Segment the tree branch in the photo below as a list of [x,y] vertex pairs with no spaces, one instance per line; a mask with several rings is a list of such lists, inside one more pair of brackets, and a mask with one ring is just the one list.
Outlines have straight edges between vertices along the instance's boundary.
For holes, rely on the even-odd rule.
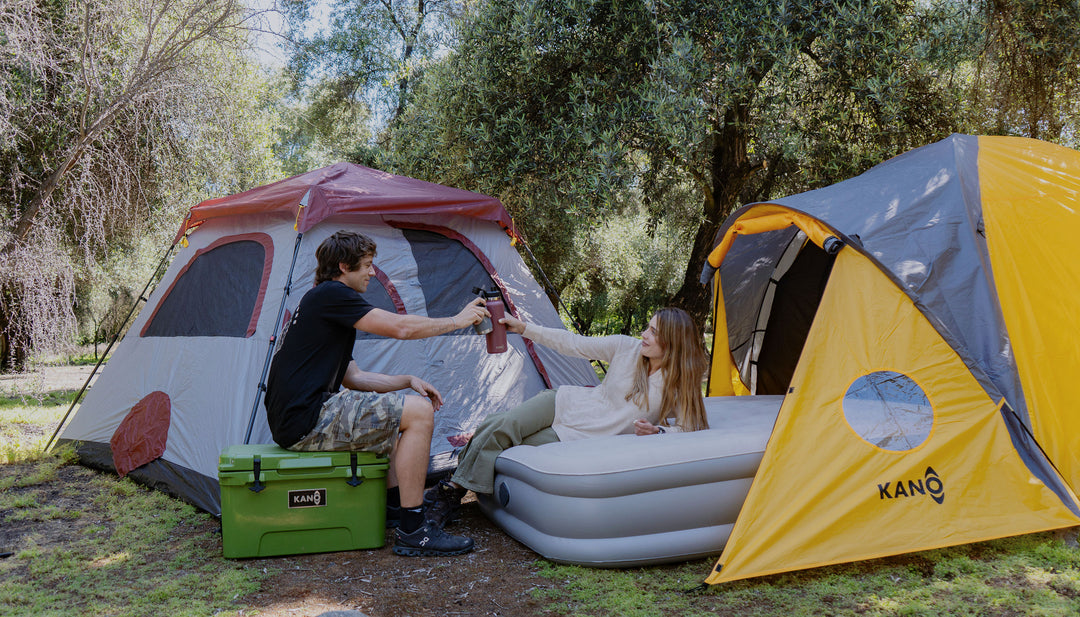
[[87,65],[93,66],[88,53],[92,26],[89,4],[83,21],[84,38],[81,57],[83,64],[81,73],[86,91],[86,97],[79,115],[78,136],[59,165],[42,182],[14,224],[11,237],[0,251],[0,255],[9,254],[26,238],[36,217],[49,201],[65,175],[75,166],[84,154],[112,123],[121,110],[153,91],[160,79],[178,68],[182,57],[197,42],[214,39],[218,34],[230,27],[229,20],[240,14],[241,8],[234,0],[205,4],[191,4],[160,43],[154,44],[160,24],[171,15],[172,2],[165,0],[161,5],[151,5],[145,16],[145,37],[140,48],[138,60],[120,92],[111,98],[86,129],[87,118],[93,102],[93,90],[88,79]]

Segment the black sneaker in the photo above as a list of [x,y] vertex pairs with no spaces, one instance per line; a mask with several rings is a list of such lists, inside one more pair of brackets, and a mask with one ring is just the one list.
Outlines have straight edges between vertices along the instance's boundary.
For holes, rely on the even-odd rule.
[[425,517],[425,524],[430,524],[441,529],[454,520],[456,514],[468,489],[453,486],[447,480],[442,480],[435,486],[425,491],[423,501]]
[[400,524],[401,512],[401,508],[396,506],[386,506],[385,523],[385,528],[398,528]]
[[472,539],[464,536],[451,535],[439,528],[426,523],[412,533],[404,533],[400,528],[395,531],[397,538],[392,548],[394,554],[405,556],[446,556],[457,555],[469,552],[475,547]]

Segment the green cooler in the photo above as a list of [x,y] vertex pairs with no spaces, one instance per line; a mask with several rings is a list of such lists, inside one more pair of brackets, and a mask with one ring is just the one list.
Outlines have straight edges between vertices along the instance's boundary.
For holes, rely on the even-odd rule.
[[221,493],[223,547],[224,556],[230,558],[255,557],[378,548],[384,545],[387,459],[368,452],[293,452],[274,445],[238,445],[226,448],[221,454],[219,462],[219,481]]

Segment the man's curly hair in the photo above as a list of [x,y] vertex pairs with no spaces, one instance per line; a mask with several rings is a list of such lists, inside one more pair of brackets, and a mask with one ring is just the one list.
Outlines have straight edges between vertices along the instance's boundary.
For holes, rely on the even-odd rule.
[[317,264],[316,275],[316,284],[334,279],[343,273],[340,268],[339,264],[343,263],[347,265],[350,271],[355,269],[363,258],[369,255],[373,257],[376,253],[376,245],[374,241],[365,235],[355,232],[341,230],[326,238],[319,246],[316,251]]

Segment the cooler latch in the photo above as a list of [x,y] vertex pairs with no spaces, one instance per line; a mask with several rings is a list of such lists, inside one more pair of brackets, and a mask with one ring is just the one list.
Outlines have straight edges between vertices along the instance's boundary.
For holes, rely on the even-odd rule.
[[350,454],[351,477],[347,482],[348,485],[355,487],[360,485],[363,483],[363,479],[357,475],[358,467],[358,459],[357,454],[354,452]]
[[254,484],[248,489],[251,491],[256,493],[260,492],[266,488],[260,481],[261,471],[261,461],[260,457],[256,456],[253,459]]

